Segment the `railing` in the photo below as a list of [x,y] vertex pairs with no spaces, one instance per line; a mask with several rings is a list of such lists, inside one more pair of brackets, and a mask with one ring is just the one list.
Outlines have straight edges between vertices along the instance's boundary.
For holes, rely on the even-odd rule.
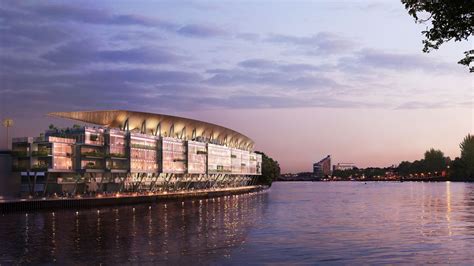
[[32,156],[37,157],[42,157],[51,156],[51,152],[48,150],[40,150],[36,151],[32,151]]
[[146,149],[152,150],[156,150],[156,146],[147,145],[139,144],[132,144],[130,145],[132,149],[133,148]]
[[107,167],[108,170],[128,170],[129,168],[124,166],[118,167],[120,166],[114,166],[110,167]]
[[94,151],[90,151],[88,152],[81,152],[82,157],[83,156],[98,157],[105,157],[105,154],[101,152]]
[[12,166],[12,172],[18,172],[27,171],[29,167],[23,166]]
[[126,154],[116,153],[109,153],[107,157],[123,158],[126,158],[127,156]]
[[87,164],[83,166],[83,169],[104,169],[104,167],[100,165],[88,164]]
[[36,171],[44,171],[48,169],[49,168],[49,164],[45,163],[37,163],[32,166],[31,170]]
[[29,137],[19,137],[15,138],[12,138],[12,143],[28,142],[32,142],[33,140],[33,138]]
[[28,157],[28,152],[26,151],[12,151],[12,156],[17,157]]

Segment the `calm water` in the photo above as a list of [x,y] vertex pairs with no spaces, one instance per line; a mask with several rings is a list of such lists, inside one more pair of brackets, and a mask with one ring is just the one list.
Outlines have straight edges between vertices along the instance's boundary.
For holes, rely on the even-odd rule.
[[296,182],[292,183],[277,183],[267,192],[221,198],[162,204],[128,206],[85,210],[70,210],[0,215],[0,264],[26,263],[111,264],[121,263],[214,264],[309,263],[349,264],[410,263],[441,263],[474,264],[474,184],[460,183],[371,183],[343,182],[331,183]]

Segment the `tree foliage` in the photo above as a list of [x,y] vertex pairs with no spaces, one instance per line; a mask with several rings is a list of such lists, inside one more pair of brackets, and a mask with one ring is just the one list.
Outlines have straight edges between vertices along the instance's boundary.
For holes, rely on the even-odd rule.
[[460,145],[461,153],[461,158],[460,156],[461,163],[464,167],[464,171],[466,175],[466,178],[473,179],[474,179],[474,135],[472,135],[468,134],[461,143]]
[[371,167],[360,169],[356,167],[355,167],[351,169],[339,170],[334,170],[332,174],[333,177],[342,178],[340,179],[346,180],[350,178],[358,178],[363,176],[367,179],[370,180],[375,178],[379,176],[385,176],[386,172],[393,170],[391,167],[385,168]]
[[412,162],[404,161],[399,164],[397,171],[400,175],[405,176],[410,174],[427,173],[432,173],[432,175],[436,175],[436,171],[439,175],[441,171],[446,170],[448,164],[450,160],[449,157],[445,157],[442,151],[431,148],[431,149],[425,152],[423,159]]
[[262,155],[262,174],[258,179],[258,183],[261,184],[265,185],[269,185],[280,176],[280,167],[278,162],[272,158],[266,155],[265,153],[257,151],[256,153],[258,153]]
[[444,153],[440,150],[436,150],[432,148],[424,153],[424,165],[425,171],[432,172],[439,172],[447,168],[447,160],[444,156]]
[[[429,53],[432,49],[438,49],[442,44],[451,40],[460,41],[467,40],[474,32],[474,0],[401,0],[410,15],[414,18],[417,23],[425,23],[429,22],[430,26],[427,26],[426,30],[421,31],[425,38],[423,41],[423,52]],[[474,50],[465,51],[465,57],[457,63],[469,66],[471,72],[474,72],[474,66],[470,67],[474,61]]]

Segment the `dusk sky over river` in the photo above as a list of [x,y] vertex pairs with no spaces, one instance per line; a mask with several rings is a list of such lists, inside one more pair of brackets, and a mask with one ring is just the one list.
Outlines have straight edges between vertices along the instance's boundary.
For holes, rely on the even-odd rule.
[[0,0],[0,244],[0,264],[96,264],[245,265],[356,265],[439,264],[474,265],[474,41],[474,2],[470,0],[179,0],[126,0],[36,1]]
[[[331,153],[335,162],[351,162],[359,166],[388,166],[402,161],[421,158],[425,150],[434,147],[453,157],[459,156],[459,144],[464,136],[474,131],[473,79],[467,68],[456,63],[473,45],[472,41],[445,43],[441,49],[427,54],[422,52],[422,31],[427,25],[416,24],[399,1],[207,1],[155,1],[85,1],[81,3],[1,1],[0,6],[0,118],[14,118],[15,124],[11,131],[13,136],[32,136],[42,132],[49,123],[69,127],[73,122],[46,117],[45,113],[59,111],[124,109],[176,115],[203,120],[236,129],[255,140],[256,147],[279,161],[283,172],[309,171],[313,162]],[[4,147],[5,131],[1,130],[0,142]]]

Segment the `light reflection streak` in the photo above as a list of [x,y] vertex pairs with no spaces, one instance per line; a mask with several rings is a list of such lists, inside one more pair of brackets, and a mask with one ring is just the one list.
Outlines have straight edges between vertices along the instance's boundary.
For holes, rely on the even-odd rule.
[[[252,198],[252,204],[258,204],[257,195],[251,195],[244,197],[228,197],[213,198],[189,201],[184,201],[117,207],[107,207],[96,209],[66,210],[54,213],[48,212],[46,217],[41,214],[21,215],[25,224],[21,227],[23,236],[22,244],[25,248],[20,256],[26,258],[24,262],[35,262],[48,264],[54,262],[61,264],[68,258],[80,263],[85,259],[96,264],[107,263],[114,263],[118,261],[127,261],[133,264],[145,261],[154,264],[168,263],[175,264],[184,264],[204,262],[213,257],[224,257],[232,255],[233,248],[243,243],[248,229],[252,224],[255,208],[246,208]],[[43,225],[34,222],[42,218],[50,222]],[[39,244],[38,239],[47,239],[40,247],[31,248]],[[197,261],[189,258],[197,255]],[[35,238],[31,237],[33,228]]]
[[448,182],[446,182],[446,216],[448,231],[448,235],[451,236],[453,235],[452,231],[451,218],[451,211],[452,213],[451,204],[451,184],[448,180]]

